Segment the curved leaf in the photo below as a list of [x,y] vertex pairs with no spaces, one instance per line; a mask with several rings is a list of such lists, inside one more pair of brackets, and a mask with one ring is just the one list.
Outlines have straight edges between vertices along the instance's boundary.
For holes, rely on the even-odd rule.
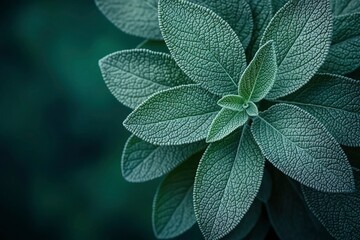
[[246,125],[241,132],[237,131],[221,141],[210,144],[200,161],[196,175],[194,189],[194,201],[195,213],[199,227],[206,239],[218,239],[226,235],[239,224],[250,207],[255,198],[261,183],[265,160],[254,140],[248,127]]
[[201,6],[182,0],[159,0],[159,11],[160,27],[166,43],[172,55],[182,70],[194,81],[201,84],[205,88],[215,94],[222,95],[232,94],[236,93],[237,85],[242,73],[246,66],[244,50],[239,39],[235,33],[227,23],[213,12]]
[[332,9],[335,16],[336,16],[355,13],[360,12],[360,1],[356,0],[331,0]]
[[278,104],[273,106],[261,114],[254,121],[252,125],[252,132],[262,152],[273,165],[289,176],[305,185],[322,191],[333,192],[351,192],[354,188],[354,182],[351,167],[346,156],[340,146],[325,128],[317,119],[299,108],[288,104]]
[[198,141],[206,138],[208,130],[213,119],[220,109],[217,103],[218,97],[210,93],[197,85],[185,85],[166,90],[152,96],[132,112],[124,121],[124,125],[127,129],[140,138],[150,143],[157,145],[179,145]]
[[235,111],[240,111],[243,109],[243,105],[245,102],[244,98],[238,95],[227,95],[223,97],[218,101],[218,105],[224,108]]
[[122,103],[130,108],[134,108],[144,101],[150,96],[155,93],[169,88],[184,84],[193,83],[181,70],[176,64],[174,60],[167,54],[154,52],[143,49],[139,49],[137,50],[125,50],[108,55],[99,61],[99,65],[105,82],[111,93]]
[[324,61],[331,43],[332,25],[332,17],[329,2],[329,0],[291,0],[282,8],[276,14],[271,21],[264,33],[261,43],[262,44],[270,40],[274,40],[278,68],[277,77],[273,86],[266,98],[272,99],[279,98],[295,91],[305,84],[317,71]]

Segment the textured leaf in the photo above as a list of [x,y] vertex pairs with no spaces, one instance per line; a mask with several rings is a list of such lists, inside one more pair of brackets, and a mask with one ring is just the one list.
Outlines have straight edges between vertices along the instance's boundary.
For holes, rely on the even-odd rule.
[[241,220],[250,207],[257,193],[261,183],[265,160],[254,140],[248,127],[246,125],[241,132],[237,131],[221,141],[210,144],[200,161],[195,180],[194,191],[194,200],[195,214],[200,228],[206,239],[219,239],[227,234],[238,225]]
[[355,13],[360,12],[360,1],[358,0],[331,0],[332,9],[335,16],[336,16]]
[[248,119],[248,116],[245,111],[235,111],[227,109],[222,109],[216,116],[213,121],[210,127],[208,135],[206,141],[209,142],[214,142],[222,139],[228,135],[241,126],[245,124]]
[[181,234],[193,226],[196,222],[193,205],[193,192],[194,180],[197,167],[201,154],[198,154],[193,156],[179,166],[166,176],[160,185],[156,193],[154,198],[152,220],[153,218],[153,228],[157,238],[165,239],[175,237]]
[[104,80],[112,94],[123,104],[131,108],[135,108],[153,94],[159,91],[180,85],[192,83],[191,81],[180,69],[172,58],[168,54],[154,52],[142,49],[136,50],[127,50],[114,53],[107,56],[100,60],[99,63]]
[[263,34],[266,28],[272,17],[272,9],[271,0],[246,0],[249,4],[251,10],[253,21],[253,32],[251,40],[251,44],[248,46],[247,51],[247,56],[251,57],[254,56],[259,47],[260,41]]
[[281,8],[289,1],[287,0],[270,0],[272,1],[273,11],[275,13]]
[[169,172],[189,157],[195,153],[205,149],[206,145],[203,141],[190,144],[174,146],[157,146],[146,142],[133,135],[128,140],[124,148],[121,165],[122,165],[122,174],[127,181],[134,182],[142,182],[151,180],[161,176]]
[[247,103],[243,105],[247,114],[250,116],[257,116],[259,112],[258,113],[258,109],[256,105],[256,104],[250,101],[250,102]]
[[242,239],[247,235],[250,233],[250,232],[255,226],[260,217],[262,208],[261,203],[257,200],[255,199],[254,201],[247,212],[244,216],[241,222],[236,226],[234,230],[233,230],[227,235],[222,239],[224,240],[237,240]]
[[334,18],[333,29],[333,35],[332,44],[325,62],[322,66],[319,71],[323,72],[339,74],[346,74],[351,72],[357,69],[360,65],[360,23],[359,19],[360,17],[360,13],[350,15],[338,16]]
[[160,33],[158,21],[157,0],[95,0],[98,7],[101,11],[113,24],[126,33],[134,35],[139,37],[155,39],[162,39],[161,33]]
[[239,95],[243,97],[246,102],[249,101],[257,102],[264,98],[268,93],[273,86],[276,75],[277,69],[276,56],[273,41],[269,41],[262,46],[255,55],[255,56],[246,69],[241,77],[238,90]]
[[344,194],[339,193],[335,194],[331,194],[317,191],[309,188],[303,187],[303,191],[307,204],[316,217],[320,220],[334,238],[339,239],[350,239],[354,240],[359,239],[360,233],[360,171],[354,171],[356,187],[356,192],[352,193]]
[[317,75],[307,84],[296,92],[279,101],[290,103],[298,106],[315,116],[328,130],[340,144],[351,146],[360,146],[360,86],[359,82],[345,77],[325,74]]
[[205,88],[215,94],[222,95],[232,94],[236,93],[237,85],[242,73],[246,66],[244,50],[239,39],[229,25],[221,18],[211,11],[205,8],[183,0],[159,0],[160,8],[159,13],[160,27],[166,43],[172,55],[182,70],[194,81],[201,84]]
[[259,191],[257,195],[257,199],[264,203],[268,202],[269,199],[271,195],[272,189],[272,180],[269,172],[265,169],[264,168],[264,173],[261,185]]
[[301,240],[305,239],[314,240],[323,240],[332,239],[331,237],[324,228],[319,221],[318,222],[308,209],[298,192],[293,188],[291,180],[277,172],[277,174],[273,174],[273,193],[266,206],[270,221],[280,239],[293,240]]
[[274,40],[278,68],[277,77],[274,84],[267,97],[271,99],[282,97],[298,89],[306,83],[317,71],[324,61],[330,45],[332,30],[332,17],[329,4],[329,0],[291,0],[274,16],[266,30],[262,39],[262,44],[270,40]]
[[263,213],[259,220],[251,231],[244,239],[247,240],[262,240],[266,239],[267,234],[270,229],[270,223],[268,219],[267,218],[265,213]]
[[261,114],[254,121],[252,125],[252,132],[263,153],[270,162],[276,167],[289,176],[303,184],[322,191],[333,192],[349,192],[354,190],[354,183],[351,168],[346,156],[340,146],[325,128],[317,119],[299,108],[288,104],[278,104],[273,106]]
[[243,109],[243,105],[245,102],[244,98],[238,95],[227,95],[223,97],[218,101],[218,105],[224,108],[236,111],[239,111]]
[[210,93],[197,85],[186,85],[177,87],[155,94],[137,108],[128,116],[124,122],[124,126],[130,131],[140,138],[150,143],[157,145],[179,145],[198,141],[206,138],[209,126],[220,109],[217,103],[218,97]]

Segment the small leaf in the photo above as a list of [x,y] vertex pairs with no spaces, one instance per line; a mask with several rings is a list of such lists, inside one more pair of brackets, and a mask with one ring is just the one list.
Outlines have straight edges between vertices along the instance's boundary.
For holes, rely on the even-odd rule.
[[336,16],[355,13],[360,12],[360,1],[358,0],[331,0],[332,9],[335,16]]
[[137,50],[125,50],[108,55],[99,61],[100,68],[105,82],[112,94],[123,104],[131,108],[135,108],[153,94],[162,90],[168,89],[179,85],[193,83],[180,69],[172,58],[167,54],[154,52],[147,50],[139,49]]
[[256,105],[255,103],[254,105],[254,103],[250,101],[251,102],[246,103],[245,106],[243,105],[247,114],[250,116],[258,116],[259,112],[258,113],[258,109]]
[[272,87],[276,76],[277,68],[276,58],[274,46],[273,41],[269,41],[262,46],[255,55],[254,59],[250,62],[249,66],[245,70],[240,81],[238,91],[239,95],[243,97],[246,102],[249,101],[257,102],[264,98],[268,93]]
[[193,192],[194,180],[197,167],[201,154],[198,154],[193,156],[179,166],[166,176],[160,185],[156,193],[154,198],[152,220],[153,218],[153,227],[156,237],[163,239],[172,238],[180,235],[184,232],[192,227],[196,222],[193,205]]
[[302,187],[306,202],[313,213],[322,223],[332,236],[338,239],[359,239],[360,233],[360,172],[355,170],[354,172],[356,188],[356,192],[344,194],[339,193],[335,194],[331,194],[314,190],[306,187]]
[[260,41],[263,34],[266,28],[272,17],[272,9],[271,0],[247,0],[249,4],[251,10],[253,21],[253,32],[251,40],[251,44],[248,46],[247,51],[247,56],[251,57],[250,59],[254,56],[259,47]]
[[292,184],[291,180],[278,172],[273,172],[273,193],[266,205],[269,218],[271,223],[280,239],[295,240],[301,240],[305,239],[310,240],[323,240],[332,239],[331,237],[320,223],[307,208],[302,198],[295,189]]
[[95,0],[96,3],[101,12],[117,27],[126,33],[140,37],[154,39],[162,39],[162,37],[159,29],[157,9],[157,0]]
[[140,138],[150,143],[157,145],[178,145],[195,142],[206,138],[211,122],[220,109],[217,103],[218,97],[214,95],[197,85],[185,85],[166,90],[154,95],[144,102],[129,115],[124,122],[124,126],[130,131]]
[[254,140],[248,127],[246,125],[241,132],[237,131],[221,141],[210,144],[200,161],[195,180],[194,191],[194,201],[195,213],[199,227],[206,239],[219,239],[227,234],[238,225],[250,207],[256,196],[260,186],[263,173],[264,165],[265,160]]
[[122,173],[125,179],[131,182],[142,182],[151,180],[161,176],[169,172],[193,154],[205,149],[206,145],[203,141],[190,144],[174,146],[157,146],[146,142],[133,135],[128,140],[124,148],[121,164],[122,168]]
[[247,212],[244,216],[241,222],[236,226],[234,230],[233,230],[227,235],[222,239],[225,240],[237,240],[245,238],[255,226],[260,217],[262,208],[261,202],[255,199],[254,201]]
[[333,29],[333,37],[331,46],[326,60],[322,66],[319,71],[324,72],[338,74],[346,74],[351,72],[357,69],[360,65],[360,22],[359,20],[360,16],[360,12],[355,14],[339,16],[334,18]]
[[252,132],[264,155],[272,164],[284,173],[303,184],[321,191],[334,192],[351,192],[354,188],[354,183],[351,168],[346,156],[340,146],[336,141],[317,119],[299,108],[288,104],[278,104],[273,106],[261,114],[254,121],[252,125]]
[[213,121],[209,129],[209,132],[206,141],[209,142],[214,142],[222,139],[227,136],[235,130],[241,126],[245,124],[248,119],[248,116],[245,111],[235,111],[227,109],[222,109],[216,116]]
[[294,104],[305,110],[317,118],[335,138],[340,144],[351,146],[360,146],[360,85],[358,81],[348,78],[340,76],[325,74],[318,74],[310,82],[296,92],[278,101]]
[[239,39],[235,33],[227,23],[213,12],[201,6],[182,0],[160,0],[159,3],[160,8],[159,13],[160,27],[166,43],[172,55],[182,70],[194,81],[201,84],[205,88],[215,94],[221,95],[236,94],[237,84],[246,66],[244,50]]
[[243,105],[245,102],[244,98],[238,95],[227,95],[223,97],[218,101],[218,105],[224,108],[235,111],[239,111],[243,110]]
[[272,99],[279,98],[295,91],[305,84],[318,70],[323,63],[331,43],[332,25],[332,17],[329,2],[329,0],[291,0],[282,8],[275,15],[266,29],[261,42],[262,44],[270,40],[274,40],[278,68],[277,77],[273,86],[266,98]]

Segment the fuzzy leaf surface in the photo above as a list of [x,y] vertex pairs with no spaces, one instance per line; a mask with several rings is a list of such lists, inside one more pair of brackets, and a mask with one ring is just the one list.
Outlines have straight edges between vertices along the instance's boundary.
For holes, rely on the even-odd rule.
[[244,98],[238,95],[227,95],[223,97],[218,101],[218,105],[224,108],[236,111],[239,111],[243,109],[243,105],[245,102]]
[[[360,65],[360,22],[359,20],[360,16],[360,12],[349,15],[345,15],[334,17],[333,30],[333,34],[332,43],[326,60],[322,66],[319,71],[322,72],[337,74],[346,74],[351,72],[357,69]],[[357,2],[360,4],[360,1]]]
[[222,139],[227,136],[235,130],[241,126],[245,124],[248,119],[248,116],[245,111],[235,111],[227,109],[222,109],[216,116],[213,121],[210,127],[208,135],[206,141],[209,142],[214,142]]
[[348,78],[340,76],[325,74],[318,74],[306,85],[294,93],[280,100],[281,102],[285,102],[293,104],[305,110],[317,118],[335,138],[340,144],[350,146],[360,146],[360,85],[358,81]]
[[111,93],[122,103],[126,106],[132,108],[136,107],[154,93],[180,85],[193,83],[181,70],[176,64],[174,60],[168,54],[155,52],[143,49],[139,49],[137,50],[125,50],[108,55],[99,61],[100,68],[105,82]]
[[255,55],[253,59],[245,70],[241,78],[239,85],[238,91],[239,95],[243,97],[246,102],[249,101],[257,102],[264,98],[268,93],[272,87],[274,83],[276,75],[277,69],[276,56],[273,41],[269,41],[262,46]]
[[140,37],[154,39],[162,39],[159,27],[158,18],[157,4],[157,0],[95,0],[96,3],[101,12],[117,27],[126,33]]
[[286,104],[277,104],[260,114],[254,121],[252,125],[252,132],[264,155],[273,165],[287,175],[305,185],[322,191],[333,192],[351,192],[354,188],[354,182],[351,167],[344,152],[336,141],[321,123],[317,119],[298,107]]
[[257,116],[259,112],[258,113],[258,109],[256,105],[256,104],[251,101],[246,104],[248,105],[247,108],[245,108],[246,113],[250,116]]
[[360,12],[360,1],[356,0],[331,0],[331,4],[333,12],[335,16],[350,14]]
[[132,112],[124,121],[124,126],[131,132],[140,138],[150,143],[157,145],[178,145],[195,142],[199,141],[206,138],[210,125],[213,119],[221,108],[217,105],[218,97],[197,85],[184,85],[166,90],[152,96]]
[[338,194],[332,194],[321,192],[305,187],[302,188],[306,201],[309,207],[314,214],[322,223],[334,238],[339,239],[350,239],[354,240],[359,239],[360,233],[360,172],[356,169],[354,172],[356,187],[356,192],[345,194],[336,193]]
[[264,33],[261,44],[273,39],[275,47],[278,68],[277,77],[273,86],[266,98],[273,99],[281,97],[293,92],[305,84],[318,70],[323,63],[327,54],[331,42],[332,28],[332,17],[329,0],[291,0],[282,8],[278,11],[271,21]]
[[271,0],[273,9],[273,12],[274,14],[284,6],[288,1],[289,0]]
[[159,0],[160,8],[159,12],[160,26],[163,35],[172,56],[183,71],[194,81],[201,84],[205,88],[217,95],[221,95],[235,94],[237,89],[237,85],[242,73],[246,66],[244,50],[240,41],[236,34],[224,20],[210,10],[195,4],[182,0]]
[[128,140],[124,148],[121,165],[122,167],[122,174],[127,181],[134,182],[142,182],[151,180],[161,176],[169,172],[193,154],[206,148],[206,143],[203,141],[190,144],[171,146],[159,146],[148,143],[133,135]]
[[195,180],[194,195],[194,204],[196,217],[201,231],[206,239],[218,239],[226,235],[238,225],[252,204],[258,192],[263,174],[265,160],[254,140],[248,127],[246,125],[241,131],[237,131],[221,141],[210,144],[200,161]]
[[195,176],[198,163],[202,155],[196,154],[180,165],[167,175],[159,186],[154,198],[152,219],[153,221],[153,227],[156,237],[162,239],[172,238],[181,234],[193,226],[196,222],[193,205],[193,189]]

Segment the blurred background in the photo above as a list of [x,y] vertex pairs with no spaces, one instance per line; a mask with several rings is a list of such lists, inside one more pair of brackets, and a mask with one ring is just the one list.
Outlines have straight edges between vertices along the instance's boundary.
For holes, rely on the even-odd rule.
[[1,9],[1,30],[0,45],[1,49],[0,124],[0,180],[1,184],[0,201],[0,239],[154,239],[151,224],[151,214],[152,200],[159,180],[141,184],[129,184],[121,177],[120,160],[122,149],[129,134],[122,126],[122,122],[130,111],[119,103],[108,91],[102,79],[98,65],[98,59],[112,52],[137,46],[143,40],[122,33],[100,13],[92,0],[74,0],[51,1],[32,0],[28,1],[5,1]]

